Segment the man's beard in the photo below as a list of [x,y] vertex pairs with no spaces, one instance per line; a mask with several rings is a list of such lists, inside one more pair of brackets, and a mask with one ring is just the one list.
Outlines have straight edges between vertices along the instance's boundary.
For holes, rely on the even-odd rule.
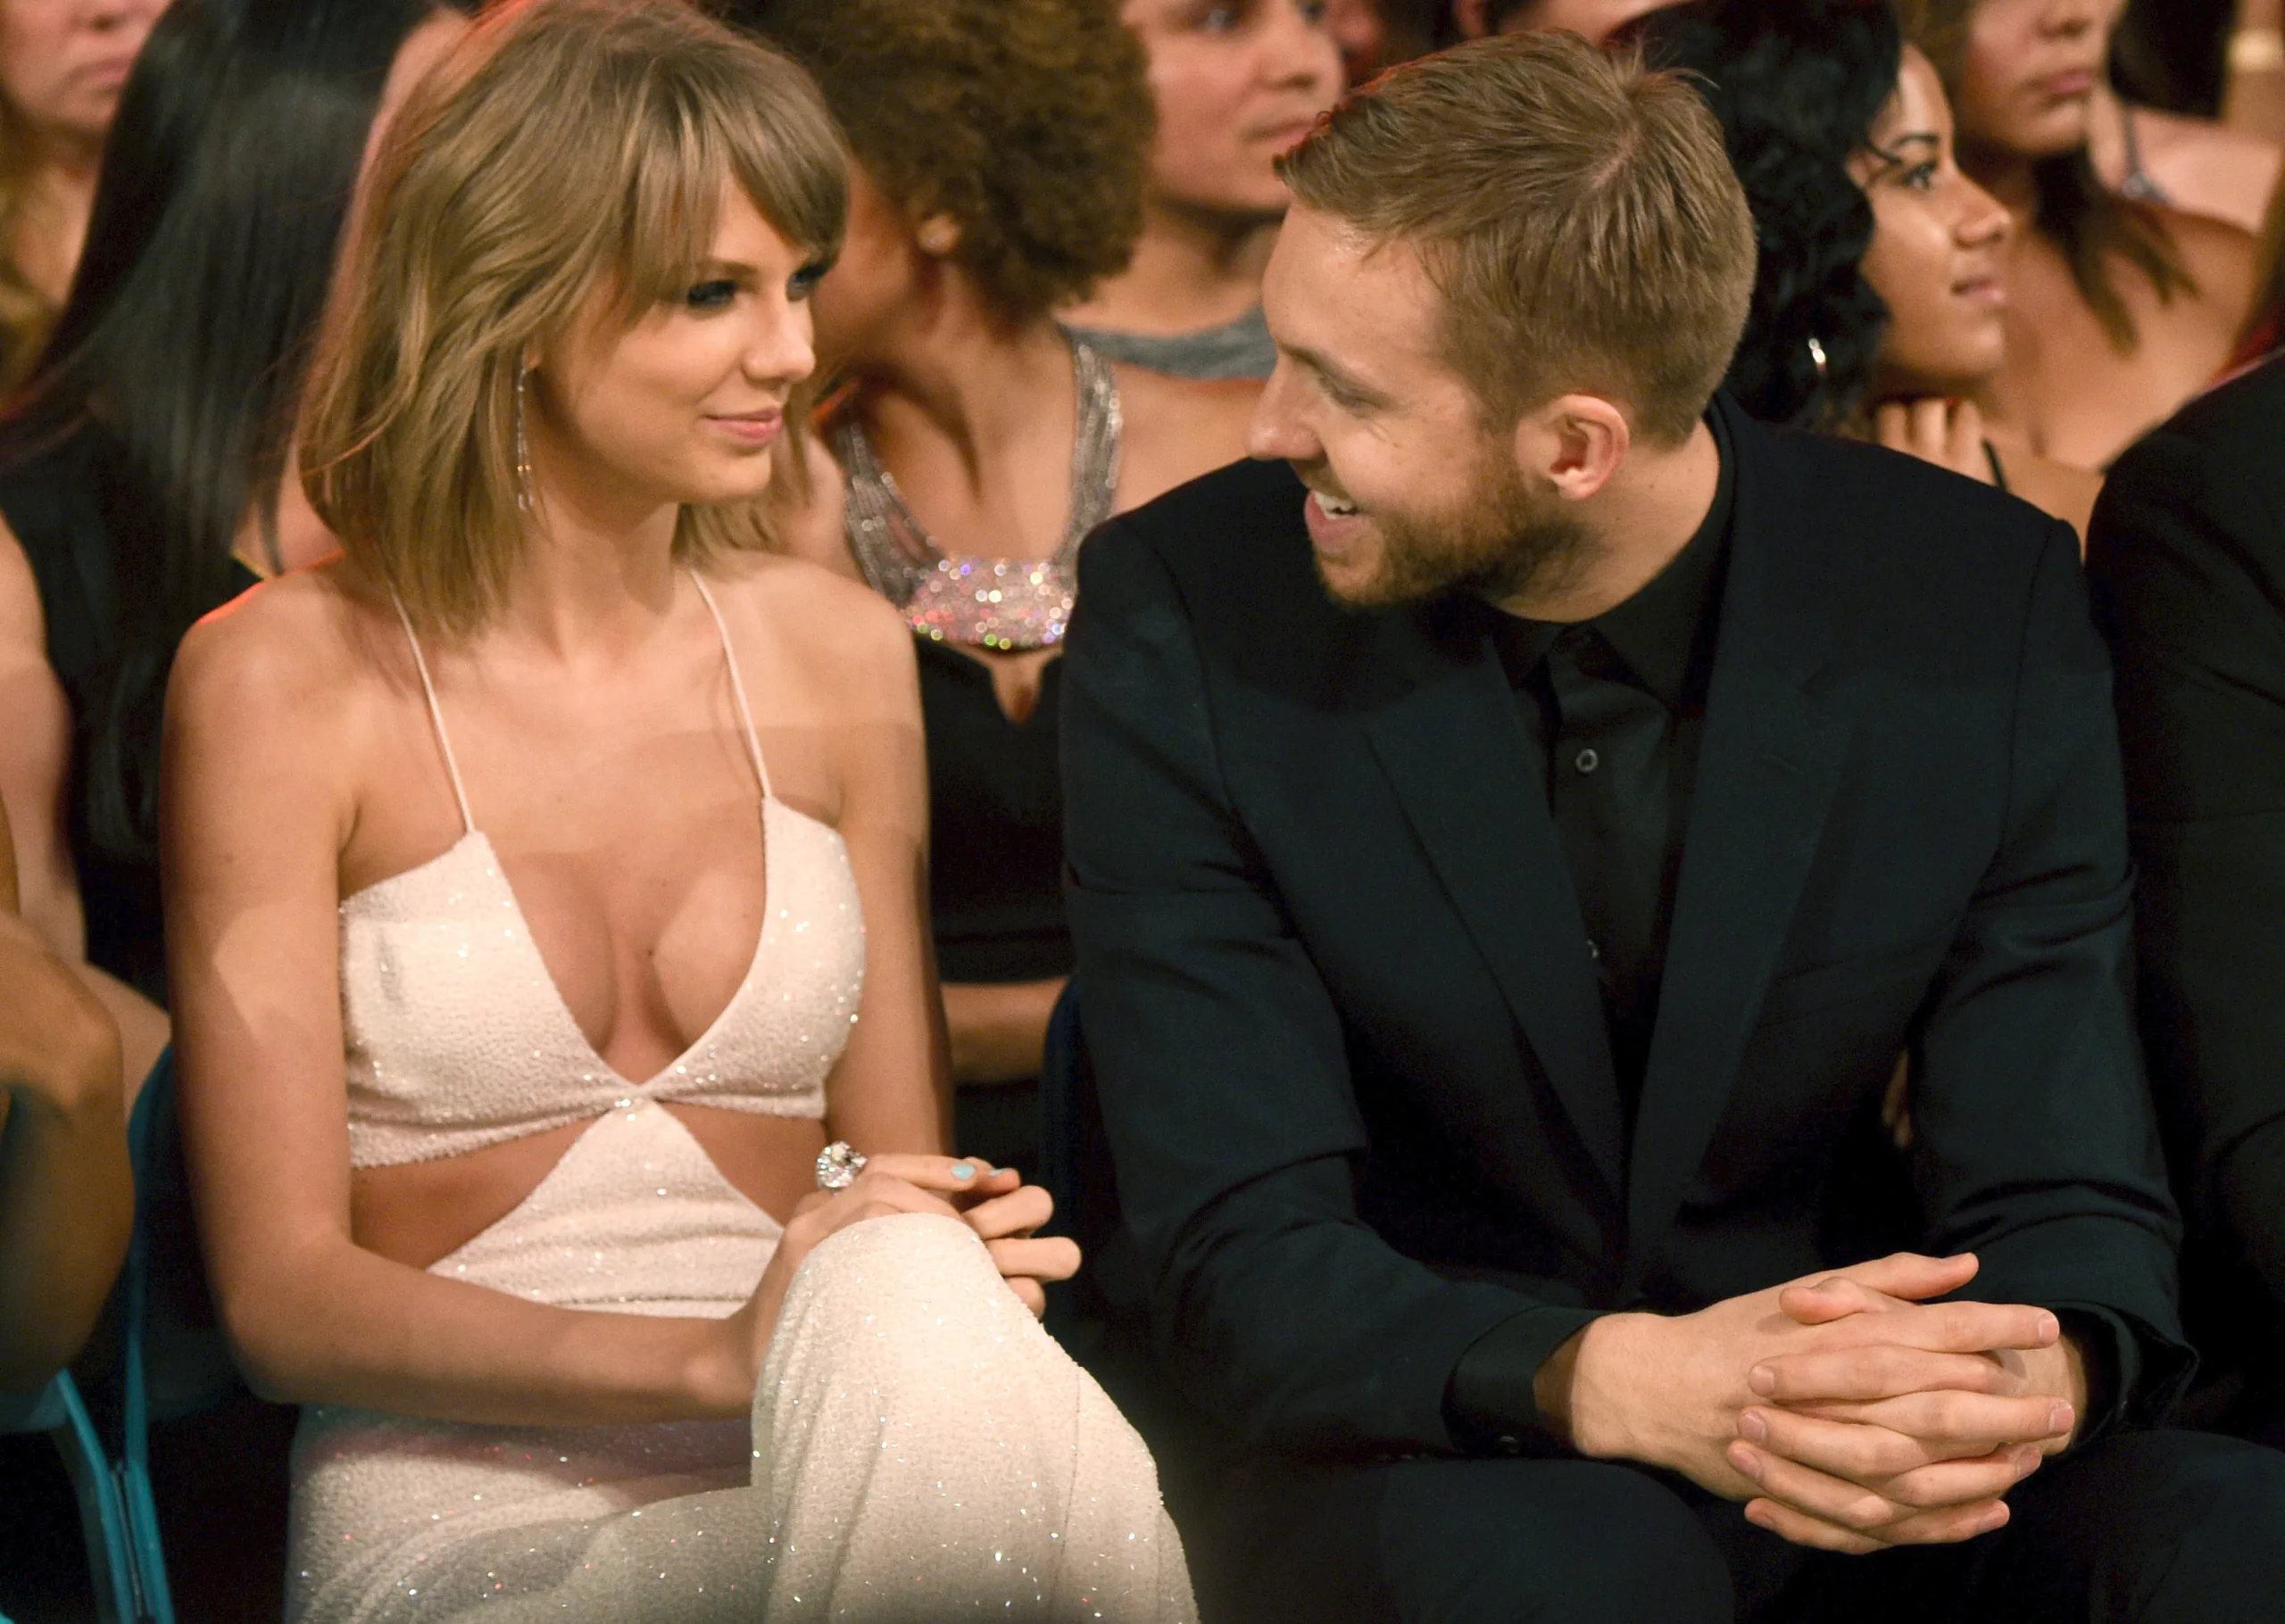
[[1432,515],[1381,511],[1374,517],[1383,543],[1378,568],[1371,579],[1338,585],[1319,573],[1335,601],[1356,609],[1391,608],[1463,592],[1495,602],[1551,589],[1584,562],[1591,532],[1551,490],[1537,491],[1511,460],[1494,452],[1480,458],[1477,477],[1467,497],[1447,511]]

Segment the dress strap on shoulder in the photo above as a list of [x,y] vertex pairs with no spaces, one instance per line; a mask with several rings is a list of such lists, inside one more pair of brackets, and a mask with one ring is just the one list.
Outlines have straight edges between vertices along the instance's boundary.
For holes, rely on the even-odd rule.
[[463,823],[464,833],[473,833],[475,827],[461,778],[421,645],[401,597],[392,586],[389,594],[406,635],[426,700],[435,734],[440,749]]
[[733,695],[751,759],[766,800],[774,799],[767,766],[762,754],[732,640],[723,617],[710,589],[695,570],[690,571],[691,579],[715,623],[721,642]]

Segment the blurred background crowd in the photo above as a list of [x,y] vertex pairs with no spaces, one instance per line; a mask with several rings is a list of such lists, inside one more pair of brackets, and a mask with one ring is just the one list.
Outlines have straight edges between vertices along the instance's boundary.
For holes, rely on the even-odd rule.
[[[1274,162],[1350,87],[1402,61],[1489,32],[1566,28],[1700,74],[1755,211],[1761,269],[1728,390],[1764,420],[1882,443],[2015,493],[2086,533],[2107,468],[2155,425],[2285,340],[2285,0],[712,0],[708,10],[770,37],[816,76],[856,158],[847,247],[818,294],[817,426],[795,550],[905,604],[912,557],[983,555],[1066,568],[1087,526],[1243,454],[1251,403],[1275,362],[1259,286],[1286,201]],[[169,1040],[158,881],[158,717],[174,650],[193,622],[253,583],[324,557],[334,543],[292,476],[303,381],[361,172],[393,112],[468,21],[452,0],[0,0],[0,1008],[38,1009],[43,1045],[0,1050],[1,1176],[31,1136],[113,1132]],[[1062,911],[1056,647],[985,626],[948,623],[918,638],[934,833],[930,908],[958,1095],[957,1147],[1001,1164],[1034,1164],[1042,1049],[1072,955]],[[276,1618],[290,1417],[228,1387],[191,1260],[160,1261],[184,1372],[154,1447],[161,1509],[186,1617]],[[124,1155],[92,1156],[73,1189],[86,1291],[11,1297],[57,1265],[0,1199],[0,1389],[36,1384],[78,1349],[84,1387],[102,1393],[113,1354],[96,1324],[131,1198]],[[0,1604],[21,1620],[81,1616],[87,1582],[72,1496],[41,1437],[0,1437]],[[1117,456],[1091,466],[1088,388],[1113,402]],[[876,518],[902,545],[865,546],[855,515]],[[1074,381],[1075,337],[1101,371]]]

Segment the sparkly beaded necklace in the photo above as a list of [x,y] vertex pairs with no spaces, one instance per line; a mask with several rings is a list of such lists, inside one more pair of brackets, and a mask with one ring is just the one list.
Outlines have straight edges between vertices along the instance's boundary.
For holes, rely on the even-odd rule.
[[1094,352],[1076,341],[1071,344],[1078,402],[1066,535],[1052,556],[1037,559],[945,553],[910,510],[853,416],[829,436],[846,475],[845,533],[854,558],[871,586],[902,611],[915,633],[937,640],[1005,651],[1053,646],[1066,634],[1076,593],[1076,559],[1081,542],[1112,512],[1118,484],[1122,422],[1119,401],[1110,368]]

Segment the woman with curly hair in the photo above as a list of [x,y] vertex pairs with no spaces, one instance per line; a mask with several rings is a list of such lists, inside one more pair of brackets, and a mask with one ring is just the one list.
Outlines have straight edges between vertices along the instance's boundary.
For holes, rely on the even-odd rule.
[[2006,269],[2009,297],[2007,363],[1985,396],[1986,411],[2040,453],[2081,468],[2098,468],[2206,385],[2228,364],[2255,295],[2254,243],[2236,227],[2115,193],[2098,178],[2089,153],[2090,110],[2123,0],[1899,0],[1908,37],[1929,57],[1957,112],[1962,169],[2008,207],[2017,227]]
[[2040,457],[1985,427],[1973,398],[1997,377],[2006,354],[2004,262],[2012,227],[2006,210],[1959,170],[1952,151],[1950,114],[1932,67],[1903,37],[1889,7],[1842,0],[1733,2],[1679,9],[1651,21],[1647,46],[1658,60],[1701,74],[1754,210],[1760,250],[1751,313],[1725,385],[1746,409],[1766,420],[1876,440],[2020,494],[2083,532],[2100,478]]
[[933,922],[957,1083],[959,1148],[1000,1162],[1028,1162],[1036,1148],[1035,1087],[1049,1017],[1072,960],[1062,901],[1059,651],[1073,606],[1076,547],[1093,525],[1242,455],[1257,382],[1192,382],[1107,361],[1059,328],[1053,313],[1126,265],[1141,231],[1154,118],[1143,48],[1109,0],[753,0],[730,7],[812,70],[854,150],[848,241],[816,298],[820,373],[846,384],[825,420],[827,449],[795,543],[803,554],[866,581],[900,609],[917,636],[931,775]]

